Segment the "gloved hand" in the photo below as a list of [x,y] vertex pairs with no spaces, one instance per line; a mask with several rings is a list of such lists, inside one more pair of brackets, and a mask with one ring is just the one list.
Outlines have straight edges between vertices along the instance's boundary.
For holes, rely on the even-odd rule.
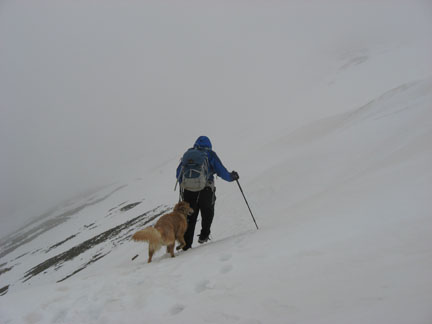
[[235,181],[239,179],[239,175],[236,171],[232,171],[230,174],[233,181]]

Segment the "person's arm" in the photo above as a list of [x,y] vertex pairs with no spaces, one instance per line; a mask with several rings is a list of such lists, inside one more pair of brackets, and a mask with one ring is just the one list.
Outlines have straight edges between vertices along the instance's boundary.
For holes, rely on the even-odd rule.
[[229,172],[222,163],[218,156],[217,155],[214,151],[211,151],[211,158],[210,162],[216,174],[223,179],[229,182],[236,180],[232,178],[232,173]]

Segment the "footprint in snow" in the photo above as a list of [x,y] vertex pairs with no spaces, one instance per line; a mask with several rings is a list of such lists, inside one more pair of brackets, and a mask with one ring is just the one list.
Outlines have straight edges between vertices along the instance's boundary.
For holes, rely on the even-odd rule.
[[195,288],[195,291],[198,293],[200,293],[206,290],[214,288],[213,287],[209,280],[205,279],[198,282]]
[[233,266],[230,264],[226,264],[228,265],[224,265],[220,270],[220,273],[225,274],[229,272],[233,269]]
[[178,314],[182,312],[186,307],[185,305],[179,304],[175,304],[175,305],[171,307],[170,314],[173,315],[173,316]]
[[220,257],[220,261],[223,262],[230,260],[232,256],[232,254],[224,254]]
[[238,238],[237,238],[235,242],[237,246],[242,247],[245,245],[242,243],[244,239],[244,237],[240,237]]
[[[232,264],[226,264],[220,268],[220,273],[225,274],[231,271],[233,268]],[[231,253],[227,253],[222,255],[221,255],[219,259],[221,262],[225,262],[231,259],[232,258],[232,254]]]

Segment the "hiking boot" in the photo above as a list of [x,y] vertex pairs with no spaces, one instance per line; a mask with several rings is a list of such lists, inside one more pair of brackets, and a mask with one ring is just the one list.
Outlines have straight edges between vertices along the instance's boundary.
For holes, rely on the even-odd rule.
[[186,251],[192,247],[190,245],[186,245],[182,248],[180,248],[184,251]]
[[208,241],[209,239],[210,241],[210,239],[209,235],[205,236],[200,235],[198,241],[198,243],[202,244]]

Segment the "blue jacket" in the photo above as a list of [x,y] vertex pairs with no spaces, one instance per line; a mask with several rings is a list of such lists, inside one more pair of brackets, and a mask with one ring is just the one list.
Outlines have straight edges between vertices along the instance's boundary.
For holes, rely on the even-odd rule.
[[[204,136],[200,136],[196,141],[194,145],[194,148],[198,147],[207,149],[207,153],[210,166],[210,174],[209,181],[214,181],[214,174],[216,174],[223,179],[229,182],[233,182],[230,172],[226,169],[217,155],[212,149],[212,145],[208,137]],[[180,162],[176,172],[176,178],[179,179],[180,171],[181,173],[182,163]]]

